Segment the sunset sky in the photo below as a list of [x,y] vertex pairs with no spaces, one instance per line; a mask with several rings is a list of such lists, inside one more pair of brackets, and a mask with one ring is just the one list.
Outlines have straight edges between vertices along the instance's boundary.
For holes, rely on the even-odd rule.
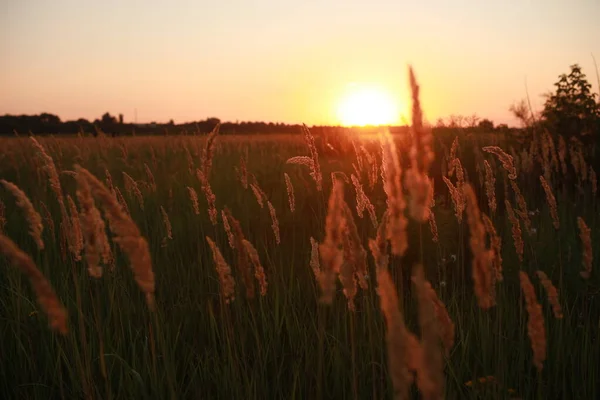
[[48,111],[64,119],[97,118],[104,112],[123,113],[126,121],[133,121],[136,108],[138,122],[174,120],[180,122],[216,117],[228,121],[265,121],[316,124],[338,124],[336,110],[346,94],[355,86],[377,87],[389,93],[401,107],[398,113],[408,116],[407,65],[412,63],[422,88],[422,102],[429,121],[452,114],[476,115],[515,125],[508,111],[509,104],[525,96],[525,80],[536,109],[542,105],[541,94],[550,90],[558,75],[568,71],[570,64],[580,63],[597,93],[596,75],[591,53],[600,62],[600,0],[480,0],[294,1],[284,0],[160,1],[4,0],[0,7],[0,114],[35,114]]

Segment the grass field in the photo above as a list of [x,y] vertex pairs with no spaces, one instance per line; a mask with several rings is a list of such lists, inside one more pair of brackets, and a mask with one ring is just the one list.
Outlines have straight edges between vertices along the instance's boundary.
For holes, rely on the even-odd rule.
[[[328,147],[320,136],[315,141],[323,181],[320,192],[308,166],[285,162],[293,156],[312,156],[305,136],[224,136],[195,136],[104,138],[38,138],[41,149],[29,138],[0,139],[0,178],[19,186],[42,217],[44,249],[40,250],[13,192],[0,186],[0,230],[27,254],[51,284],[68,314],[66,335],[48,328],[48,318],[31,288],[28,274],[11,265],[12,255],[0,259],[0,397],[4,399],[91,398],[95,399],[184,398],[188,399],[401,398],[409,385],[411,397],[461,399],[600,399],[600,346],[599,209],[593,174],[575,149],[563,154],[555,137],[556,150],[537,142],[537,156],[528,148],[514,151],[517,176],[513,181],[496,156],[481,150],[486,144],[456,132],[458,147],[453,157],[450,149],[454,136],[445,141],[434,137],[435,160],[429,173],[435,181],[433,212],[439,237],[435,242],[429,223],[409,218],[415,191],[405,187],[408,248],[403,256],[380,235],[377,244],[384,253],[376,266],[368,242],[379,235],[367,209],[359,218],[353,175],[360,181],[378,220],[394,226],[396,214],[384,219],[387,196],[381,175],[383,153],[393,149],[378,137],[341,138]],[[129,224],[120,233],[97,190],[91,188],[109,234],[110,255],[101,277],[89,276],[87,254],[74,232],[86,223],[85,206],[75,192],[88,184],[77,164],[105,183],[114,202],[121,198],[119,213],[130,216],[148,245],[156,292],[136,284],[150,281],[141,243]],[[226,209],[257,252],[266,277],[266,291],[263,295],[242,245],[234,226],[234,249],[230,246],[221,211]],[[234,300],[228,303],[207,237],[218,246],[235,279]],[[475,208],[489,216],[501,241],[502,271],[498,270],[498,256]],[[330,265],[341,269],[332,304],[320,302]],[[536,271],[544,271],[557,290],[563,318],[558,318]],[[489,209],[483,160],[487,160],[496,181],[497,211]],[[504,199],[511,203],[522,232],[523,254],[520,262],[512,236],[515,232]],[[586,279],[586,238],[581,239],[578,217],[590,228],[593,269]],[[557,202],[557,230],[539,176],[545,175]],[[43,151],[53,159],[65,205],[62,211]],[[311,237],[321,244],[320,280],[311,269]],[[410,164],[407,140],[395,139],[405,178]],[[458,187],[454,195],[468,206],[457,221],[453,198],[441,175]],[[474,188],[475,202],[466,200],[457,169],[462,167],[452,159],[462,161],[465,181]],[[212,223],[204,187],[207,180],[215,196],[216,224]],[[437,296],[433,296],[421,279],[410,280],[419,263]],[[343,197],[329,201],[333,191],[332,172],[343,183]],[[284,172],[294,188],[294,212],[290,206]],[[357,288],[353,312],[345,295]],[[367,276],[360,271],[361,254],[366,255]],[[194,207],[189,187],[198,194],[198,213]],[[393,163],[387,158],[387,179],[394,175]],[[523,210],[514,192],[518,188],[526,203]],[[329,252],[342,254],[346,262],[328,257]],[[204,186],[197,174],[198,168],[206,174]],[[68,195],[81,214],[72,213]],[[495,305],[481,307],[485,297]],[[453,326],[445,320],[444,304]],[[335,207],[346,202],[350,211]],[[527,291],[526,275],[534,288]]]

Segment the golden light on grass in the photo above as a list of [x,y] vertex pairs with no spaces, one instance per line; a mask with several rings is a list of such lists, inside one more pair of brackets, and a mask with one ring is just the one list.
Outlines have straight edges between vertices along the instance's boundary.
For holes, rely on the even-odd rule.
[[350,84],[346,90],[337,108],[337,116],[341,124],[347,126],[388,125],[398,123],[398,118],[400,114],[400,109],[398,103],[391,94],[385,89],[373,86]]

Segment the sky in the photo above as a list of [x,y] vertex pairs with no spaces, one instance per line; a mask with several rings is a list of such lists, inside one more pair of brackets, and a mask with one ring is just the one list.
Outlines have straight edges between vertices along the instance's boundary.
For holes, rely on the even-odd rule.
[[303,0],[222,0],[216,1],[96,0],[1,0],[0,5],[0,114],[36,114],[47,111],[64,119],[98,118],[105,112],[124,115],[125,122],[165,122],[172,119],[177,123],[215,117],[225,121],[264,121],[315,124],[338,124],[337,108],[352,85],[374,86],[391,94],[397,103],[399,116],[410,117],[410,104],[407,68],[412,65],[419,81],[425,117],[432,122],[452,114],[475,115],[501,123],[516,124],[507,108],[529,93],[535,110],[543,106],[542,94],[550,91],[560,74],[568,73],[570,64],[579,63],[597,93],[596,72],[591,54],[600,62],[600,0],[386,0]]

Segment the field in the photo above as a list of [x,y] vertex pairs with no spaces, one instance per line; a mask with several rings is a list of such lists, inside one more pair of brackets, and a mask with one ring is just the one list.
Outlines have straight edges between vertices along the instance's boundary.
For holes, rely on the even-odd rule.
[[[42,233],[5,182],[0,188],[0,231],[28,255],[50,283],[69,316],[63,328],[59,304],[50,302],[48,291],[38,302],[29,280],[41,278],[15,261],[15,251],[0,242],[0,397],[4,399],[73,398],[100,399],[183,398],[188,399],[403,398],[408,387],[411,397],[461,399],[600,399],[600,314],[598,262],[600,224],[596,178],[576,143],[540,134],[532,146],[521,146],[490,135],[467,135],[458,130],[431,142],[435,159],[427,171],[434,180],[432,218],[427,218],[431,198],[409,184],[411,138],[382,135],[328,138],[311,134],[239,136],[213,134],[159,137],[49,137],[0,139],[0,178],[21,188],[41,217]],[[493,145],[512,153],[516,175],[483,147]],[[539,178],[544,175],[557,204],[555,215]],[[96,252],[101,232],[107,233],[110,252]],[[94,217],[97,206],[104,224],[93,237]],[[426,206],[420,222],[413,217],[419,201]],[[213,240],[229,267],[218,264]],[[284,174],[293,186],[293,212]],[[490,207],[488,195],[493,187],[497,208]],[[398,178],[394,154],[399,156],[403,174]],[[104,185],[99,189],[84,170],[88,170]],[[248,243],[256,249],[260,265],[254,263]],[[208,185],[214,194],[214,210],[206,194]],[[53,330],[43,304],[54,314]],[[353,178],[365,191],[358,197]],[[549,295],[548,284],[555,286],[558,296]],[[484,223],[487,215],[498,236]],[[519,237],[523,240],[522,257],[518,254]],[[549,281],[540,280],[538,270],[545,273]],[[60,187],[51,177],[55,167]],[[224,220],[234,232],[230,240]],[[405,211],[397,197],[404,194]],[[313,248],[311,238],[322,246]]]

